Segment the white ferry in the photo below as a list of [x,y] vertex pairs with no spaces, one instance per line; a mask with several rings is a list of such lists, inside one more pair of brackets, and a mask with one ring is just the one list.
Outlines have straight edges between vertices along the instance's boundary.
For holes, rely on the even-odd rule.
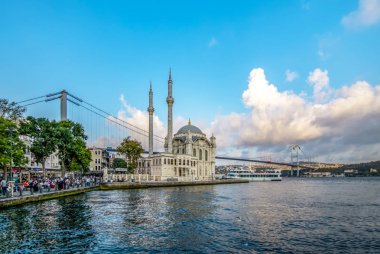
[[251,170],[239,168],[233,168],[235,169],[230,169],[227,173],[225,177],[227,179],[247,179],[250,181],[280,181],[282,180],[281,175],[281,170],[275,169],[268,169],[262,172],[256,172],[255,170]]

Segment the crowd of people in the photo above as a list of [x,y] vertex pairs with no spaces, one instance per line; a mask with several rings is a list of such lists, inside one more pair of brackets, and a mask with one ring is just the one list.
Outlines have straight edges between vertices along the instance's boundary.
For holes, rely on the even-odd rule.
[[29,180],[31,181],[24,180],[21,182],[7,182],[4,178],[0,178],[1,192],[2,197],[8,197],[12,195],[12,187],[13,189],[13,193],[18,193],[21,197],[25,191],[29,191],[30,195],[37,193],[49,192],[53,190],[56,191],[64,190],[74,188],[87,187],[91,187],[99,184],[103,180],[99,177],[89,176],[73,178],[75,177],[53,178],[34,178]]

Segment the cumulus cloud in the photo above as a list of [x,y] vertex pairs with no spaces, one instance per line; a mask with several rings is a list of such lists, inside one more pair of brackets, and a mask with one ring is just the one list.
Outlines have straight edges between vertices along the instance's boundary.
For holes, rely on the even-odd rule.
[[[122,108],[117,112],[117,117],[125,122],[115,120],[123,125],[125,125],[132,130],[127,131],[126,135],[141,142],[144,148],[148,149],[147,136],[146,138],[147,133],[142,130],[148,131],[149,121],[149,115],[147,111],[144,111],[130,105],[127,101],[123,94],[119,98]],[[163,142],[162,138],[166,137],[167,133],[167,128],[163,121],[155,113],[153,117],[154,141],[154,151],[163,151]],[[173,130],[174,132],[180,128],[188,123],[188,120],[181,116],[175,116],[173,122]],[[97,142],[101,142],[105,140],[100,140]],[[127,125],[124,123],[130,123]]]
[[350,86],[345,86],[335,91],[332,98],[324,101],[319,99],[327,99],[325,95],[329,89],[329,79],[327,70],[316,69],[309,74],[308,82],[313,86],[315,102],[311,102],[291,91],[279,91],[277,87],[269,82],[266,77],[263,69],[258,68],[251,70],[248,81],[248,88],[244,91],[242,96],[244,105],[249,109],[249,113],[235,113],[217,116],[212,123],[212,130],[215,134],[222,153],[225,149],[229,150],[233,147],[241,151],[252,150],[257,154],[264,151],[274,151],[278,153],[287,153],[287,144],[298,143],[304,146],[306,151],[320,159],[334,161],[346,161],[368,160],[380,157],[379,152],[375,152],[375,158],[373,148],[380,146],[380,136],[379,132],[380,122],[380,86],[372,86],[364,81],[359,81]]
[[322,71],[322,70],[318,68],[311,72],[310,72],[308,77],[308,81],[313,87],[313,96],[316,102],[322,102],[328,99],[328,97],[332,92],[331,88],[329,86],[329,82],[328,71],[326,70]]
[[[356,162],[380,159],[380,86],[371,85],[365,81],[358,81],[351,85],[344,86],[335,90],[331,89],[328,71],[318,68],[310,72],[307,81],[313,88],[313,100],[303,92],[299,95],[290,90],[280,91],[275,84],[270,83],[262,68],[256,68],[249,73],[247,89],[242,93],[242,102],[247,109],[245,113],[235,112],[225,115],[217,115],[210,124],[192,122],[208,134],[214,133],[217,139],[218,154],[238,157],[255,158],[272,154],[272,160],[289,161],[290,155],[288,148],[289,144],[300,144],[308,157],[315,161],[332,162]],[[148,113],[144,110],[137,109],[129,104],[122,94],[120,100],[122,107],[118,113],[118,117],[147,131],[148,125]],[[166,137],[166,118],[163,122],[156,114],[154,120],[154,134],[162,137]],[[177,116],[174,120],[174,131],[187,124],[188,118]],[[163,144],[155,141],[155,151],[163,151]],[[101,144],[113,142],[102,137],[97,141]],[[125,135],[138,139],[139,135],[130,132]],[[147,137],[142,138],[146,144]]]
[[291,82],[298,78],[299,77],[298,73],[294,71],[286,70],[285,73],[285,79],[287,82]]
[[212,37],[209,42],[208,45],[209,47],[213,47],[217,45],[218,44],[218,40],[214,37]]
[[360,0],[358,9],[354,11],[343,17],[341,21],[344,26],[348,28],[352,28],[365,27],[373,25],[379,22],[380,20],[380,0]]

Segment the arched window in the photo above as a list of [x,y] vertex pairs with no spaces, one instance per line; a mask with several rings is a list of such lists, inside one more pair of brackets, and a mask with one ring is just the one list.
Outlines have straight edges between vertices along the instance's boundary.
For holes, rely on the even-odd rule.
[[193,152],[193,156],[196,157],[196,149],[194,147]]
[[202,151],[203,150],[199,149],[199,160],[202,160]]
[[208,152],[209,151],[205,150],[205,161],[208,161]]

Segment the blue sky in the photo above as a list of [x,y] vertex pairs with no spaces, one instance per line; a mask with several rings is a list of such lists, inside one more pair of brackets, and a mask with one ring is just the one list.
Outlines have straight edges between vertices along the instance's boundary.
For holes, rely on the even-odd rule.
[[[295,94],[301,94],[307,103],[313,101],[313,86],[308,80],[310,73],[317,69],[328,71],[329,87],[336,90],[344,86],[349,86],[360,80],[364,80],[372,86],[380,84],[380,25],[375,11],[373,19],[365,23],[357,17],[357,23],[347,22],[343,18],[361,10],[360,6],[379,3],[375,0],[359,1],[354,0],[282,1],[63,1],[4,1],[0,2],[0,79],[1,97],[16,101],[64,89],[116,115],[122,106],[119,98],[122,93],[128,104],[142,111],[146,111],[149,80],[153,81],[156,115],[166,124],[166,106],[167,80],[169,65],[173,72],[175,105],[173,113],[184,118],[191,117],[195,123],[211,124],[219,114],[225,116],[235,112],[241,114],[250,114],[252,109],[243,102],[242,94],[247,89],[250,72],[256,68],[263,68],[268,81],[276,86],[279,91],[291,91]],[[286,70],[297,73],[291,82],[286,81]],[[51,114],[59,114],[50,108]]]

